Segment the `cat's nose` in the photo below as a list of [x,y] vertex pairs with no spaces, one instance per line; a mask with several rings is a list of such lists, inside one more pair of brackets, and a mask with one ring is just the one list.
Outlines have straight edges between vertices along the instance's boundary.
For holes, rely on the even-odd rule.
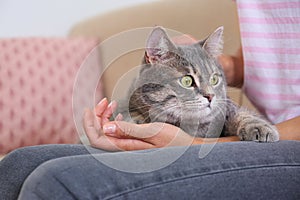
[[202,96],[206,97],[204,98],[208,98],[207,99],[209,102],[210,103],[215,95],[213,94],[206,94]]

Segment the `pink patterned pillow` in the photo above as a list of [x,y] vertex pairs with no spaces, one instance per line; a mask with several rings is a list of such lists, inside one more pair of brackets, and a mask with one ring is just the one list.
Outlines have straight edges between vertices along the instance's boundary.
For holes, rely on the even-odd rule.
[[[87,56],[98,43],[97,39],[91,38],[22,38],[18,39],[1,39],[0,42],[0,153],[6,153],[16,148],[24,146],[51,143],[74,143],[79,140],[75,127],[72,110],[72,96],[73,86],[77,71]],[[93,65],[99,65],[98,57],[91,60]]]

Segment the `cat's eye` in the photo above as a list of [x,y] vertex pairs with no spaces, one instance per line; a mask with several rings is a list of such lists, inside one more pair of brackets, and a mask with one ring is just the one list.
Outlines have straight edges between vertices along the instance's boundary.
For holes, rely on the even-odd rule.
[[192,86],[193,84],[193,78],[191,76],[187,75],[185,76],[183,76],[180,81],[180,82],[182,86],[187,88]]
[[219,82],[219,75],[215,73],[216,74],[212,74],[212,76],[211,76],[209,81],[212,86],[214,86],[218,84]]

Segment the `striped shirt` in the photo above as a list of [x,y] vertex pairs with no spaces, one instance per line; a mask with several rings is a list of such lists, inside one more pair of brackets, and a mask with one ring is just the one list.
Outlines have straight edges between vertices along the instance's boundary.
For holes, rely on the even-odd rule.
[[273,123],[278,123],[300,115],[300,0],[236,0],[237,3],[241,34],[245,68],[244,90],[248,98],[257,108],[264,115]]

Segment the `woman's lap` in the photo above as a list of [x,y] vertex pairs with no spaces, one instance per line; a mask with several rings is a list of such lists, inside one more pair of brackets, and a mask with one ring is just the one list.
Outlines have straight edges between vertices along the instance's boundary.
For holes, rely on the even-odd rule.
[[12,152],[5,157],[0,163],[0,199],[16,199],[18,195],[23,183],[29,174],[37,168],[41,164],[49,160],[50,160],[62,157],[87,154],[89,153],[85,146],[81,145],[39,145],[41,146],[36,146],[20,148]]
[[[194,146],[186,150],[180,158],[160,169],[141,173],[135,173],[120,171],[124,169],[114,162],[103,164],[103,158],[109,158],[109,160],[117,160],[126,165],[134,165],[149,162],[146,158],[140,157],[143,162],[133,162],[131,152],[111,153],[92,155],[85,155],[89,152],[80,148],[79,153],[69,156],[52,159],[40,165],[27,179],[23,186],[20,199],[37,199],[51,197],[51,199],[107,199],[111,198],[148,199],[170,199],[217,198],[274,198],[299,197],[300,193],[295,189],[299,188],[300,158],[299,142],[289,141],[268,144],[251,142],[239,142],[215,145],[211,152],[205,158],[199,158],[199,153],[201,146]],[[184,147],[165,148],[161,154],[180,150]],[[158,163],[163,160],[152,160]],[[141,155],[146,152],[141,151]]]

